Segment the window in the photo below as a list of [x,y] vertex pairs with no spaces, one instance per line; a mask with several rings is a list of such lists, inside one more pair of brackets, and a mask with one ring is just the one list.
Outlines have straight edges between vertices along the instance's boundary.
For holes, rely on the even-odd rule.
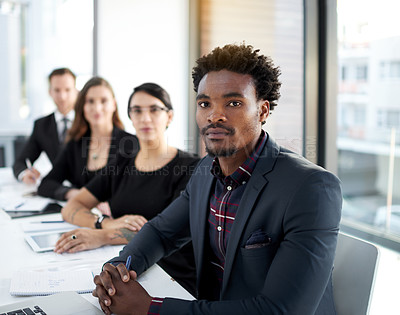
[[400,77],[400,61],[394,61],[390,62],[389,74],[391,78],[395,78],[399,79]]
[[[400,103],[397,98],[400,86],[400,65],[400,21],[394,13],[400,11],[400,2],[392,0],[373,1],[351,0],[338,0],[337,14],[338,50],[338,70],[343,80],[343,67],[352,67],[355,71],[355,81],[352,87],[343,88],[343,82],[339,82],[337,134],[338,162],[338,175],[342,181],[344,198],[342,225],[355,228],[373,235],[400,242],[400,156],[399,151],[400,141]],[[388,167],[392,158],[394,167]],[[391,10],[382,10],[383,7]],[[359,81],[363,81],[361,86]]]
[[356,68],[356,79],[359,80],[367,80],[368,70],[368,69],[367,65],[357,65]]
[[395,61],[391,60],[393,61],[384,61],[380,62],[380,77],[384,79],[400,79],[400,61]]
[[348,70],[346,66],[342,66],[341,69],[341,80],[344,81],[348,78]]
[[93,56],[93,1],[67,0],[59,1],[37,0],[0,0],[0,67],[1,71],[0,80],[0,131],[18,134],[28,134],[31,130],[33,120],[54,110],[54,105],[48,94],[48,87],[47,76],[54,68],[63,67],[68,67],[77,74],[77,84],[80,88],[92,74]]
[[281,89],[281,97],[276,108],[272,112],[264,128],[282,145],[301,154],[303,147],[303,111],[304,59],[303,52],[304,48],[303,37],[303,0],[290,1],[274,0],[265,1],[255,0],[202,0],[200,8],[200,35],[200,46],[201,54],[210,52],[214,47],[228,44],[245,42],[261,50],[263,54],[271,56],[275,64],[281,68],[282,74],[280,78],[283,83]]

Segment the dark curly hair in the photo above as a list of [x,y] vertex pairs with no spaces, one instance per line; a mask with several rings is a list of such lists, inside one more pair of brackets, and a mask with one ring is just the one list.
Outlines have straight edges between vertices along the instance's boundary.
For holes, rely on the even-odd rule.
[[223,47],[217,47],[209,54],[199,58],[196,62],[198,64],[192,69],[192,74],[194,89],[197,93],[200,80],[209,72],[214,71],[227,70],[241,74],[248,74],[252,76],[255,84],[256,94],[258,100],[268,100],[270,104],[270,111],[277,105],[276,101],[280,98],[280,94],[279,90],[282,83],[278,79],[281,73],[279,67],[275,67],[271,58],[260,54],[258,49],[254,50],[252,46],[243,44],[237,45],[230,44]]

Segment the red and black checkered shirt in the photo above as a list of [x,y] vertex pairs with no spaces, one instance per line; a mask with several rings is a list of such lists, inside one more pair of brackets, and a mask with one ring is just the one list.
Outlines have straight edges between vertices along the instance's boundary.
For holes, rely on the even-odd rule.
[[[222,173],[219,163],[218,158],[215,158],[212,165],[211,172],[216,179],[212,195],[210,196],[208,222],[208,233],[209,245],[206,251],[210,257],[206,259],[211,265],[207,267],[211,272],[210,277],[213,277],[215,281],[211,281],[216,285],[212,288],[213,294],[213,299],[218,301],[224,272],[226,248],[229,241],[230,233],[232,229],[240,202],[242,196],[253,171],[259,156],[263,149],[267,140],[266,134],[263,130],[253,152],[239,168],[231,175],[225,177]],[[154,315],[159,314],[162,304],[163,299],[155,298],[152,303],[148,314]]]
[[209,269],[217,281],[212,282],[218,287],[213,289],[214,295],[214,299],[218,301],[223,278],[225,262],[225,255],[231,232],[239,205],[247,183],[250,178],[260,154],[263,149],[267,139],[267,134],[263,131],[256,145],[255,149],[252,153],[238,169],[228,177],[223,175],[217,158],[214,159],[211,172],[216,179],[213,193],[210,197],[210,206],[208,218],[209,230],[209,248],[208,253],[211,257],[207,260],[211,265]]

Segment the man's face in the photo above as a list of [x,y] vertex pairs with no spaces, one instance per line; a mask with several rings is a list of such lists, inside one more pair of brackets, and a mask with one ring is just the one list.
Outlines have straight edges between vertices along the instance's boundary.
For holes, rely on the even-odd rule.
[[77,95],[77,91],[75,87],[75,81],[72,75],[68,74],[58,75],[53,76],[50,80],[49,94],[53,99],[59,111],[64,115],[68,114],[69,111],[73,109],[76,99]]
[[240,74],[226,70],[208,72],[200,82],[198,87],[196,120],[202,136],[205,143],[207,152],[213,156],[228,157],[238,153],[250,154],[260,135],[261,129],[261,122],[265,120],[268,115],[269,105],[268,101],[261,100],[257,100],[255,87],[254,86],[252,76]]

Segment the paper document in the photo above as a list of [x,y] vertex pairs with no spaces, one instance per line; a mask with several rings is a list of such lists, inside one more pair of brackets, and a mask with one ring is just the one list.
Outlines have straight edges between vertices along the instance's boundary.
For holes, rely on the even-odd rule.
[[0,208],[1,208],[5,211],[40,211],[44,209],[49,203],[51,199],[39,197],[35,196],[37,197],[27,198],[8,198],[2,197],[0,200]]
[[27,271],[21,270],[13,273],[11,280],[10,291],[10,295],[19,295],[23,296],[38,295],[47,295],[61,292],[72,291],[79,293],[90,293],[94,289],[93,274],[90,269],[81,269],[73,272],[67,271]]

